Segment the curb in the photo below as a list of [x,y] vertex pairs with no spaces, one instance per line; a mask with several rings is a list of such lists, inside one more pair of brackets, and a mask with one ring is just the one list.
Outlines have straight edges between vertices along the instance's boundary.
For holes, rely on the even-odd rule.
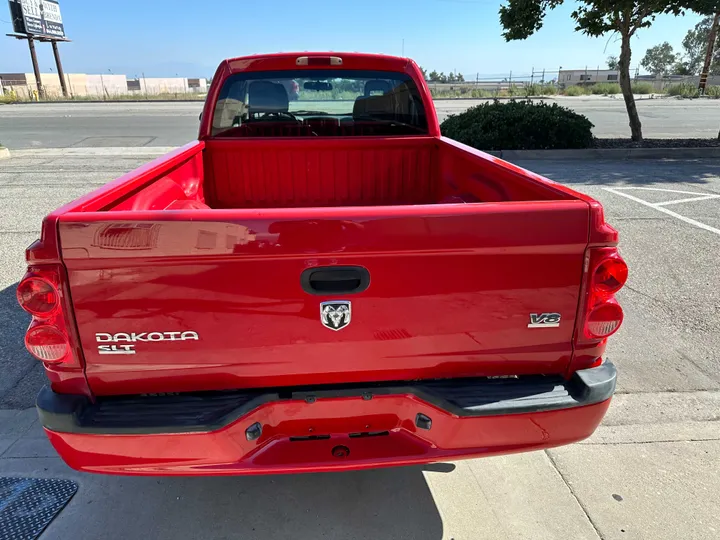
[[10,158],[10,154],[9,150],[5,147],[0,146],[0,160]]
[[676,148],[622,148],[600,149],[588,149],[538,150],[521,150],[487,151],[486,153],[493,155],[502,159],[511,161],[518,160],[576,160],[599,159],[613,160],[634,159],[687,159],[720,158],[720,147]]

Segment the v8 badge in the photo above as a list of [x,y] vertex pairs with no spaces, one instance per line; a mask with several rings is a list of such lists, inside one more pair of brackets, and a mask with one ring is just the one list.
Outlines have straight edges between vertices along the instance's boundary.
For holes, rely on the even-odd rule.
[[549,312],[547,313],[530,313],[530,321],[527,327],[530,328],[552,328],[559,327],[562,314],[554,312]]

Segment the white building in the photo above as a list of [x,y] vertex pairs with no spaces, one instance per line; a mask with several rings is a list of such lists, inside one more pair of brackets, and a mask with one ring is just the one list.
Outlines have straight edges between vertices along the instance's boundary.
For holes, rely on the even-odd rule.
[[590,84],[606,82],[619,82],[619,71],[615,70],[588,69],[564,70],[560,70],[558,81],[561,86],[568,86],[582,84]]
[[[168,94],[207,93],[207,80],[203,78],[152,78],[128,79],[126,75],[104,74],[65,73],[66,86],[70,95],[81,97],[89,96],[101,99],[109,99],[130,94],[144,94],[149,95]],[[0,73],[0,93],[14,93],[24,99],[32,98],[36,95],[37,89],[35,76],[31,73]],[[60,81],[57,73],[41,73],[41,80],[45,94],[50,97],[58,97],[62,96]]]

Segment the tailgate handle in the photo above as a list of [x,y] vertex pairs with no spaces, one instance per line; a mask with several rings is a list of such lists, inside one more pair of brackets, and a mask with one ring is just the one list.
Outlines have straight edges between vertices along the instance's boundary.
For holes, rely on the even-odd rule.
[[317,267],[305,270],[301,275],[301,284],[304,291],[310,294],[317,295],[350,294],[360,293],[368,288],[370,281],[369,273],[367,269],[360,266],[333,266],[331,267]]

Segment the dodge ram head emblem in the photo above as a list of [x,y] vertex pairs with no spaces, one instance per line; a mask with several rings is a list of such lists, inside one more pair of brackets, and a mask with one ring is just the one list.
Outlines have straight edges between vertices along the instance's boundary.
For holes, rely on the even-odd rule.
[[320,305],[321,321],[324,326],[334,331],[338,331],[348,326],[351,320],[351,301],[329,301],[327,302],[321,302]]

